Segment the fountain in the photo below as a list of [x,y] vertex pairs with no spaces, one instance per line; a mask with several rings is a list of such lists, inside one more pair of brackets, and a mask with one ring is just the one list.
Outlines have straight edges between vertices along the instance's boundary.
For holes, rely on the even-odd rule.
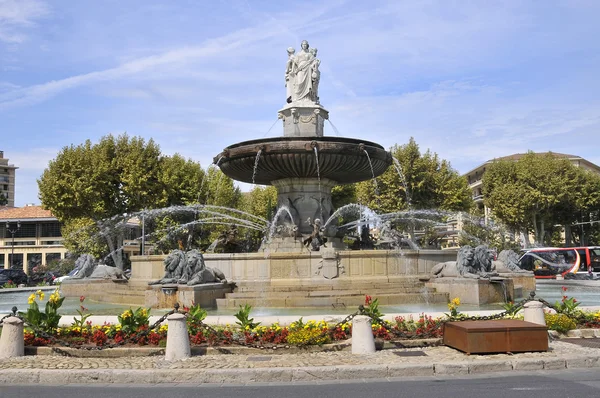
[[[380,145],[365,140],[341,137],[334,126],[337,137],[324,137],[324,122],[329,119],[329,112],[321,105],[318,90],[320,75],[318,53],[304,41],[298,55],[290,47],[286,73],[287,103],[277,114],[283,125],[283,136],[245,141],[228,146],[214,158],[214,166],[233,179],[254,184],[275,186],[278,194],[277,212],[271,222],[233,209],[202,205],[144,211],[140,218],[150,217],[161,212],[193,212],[195,219],[184,226],[219,223],[231,225],[230,231],[215,241],[212,247],[232,245],[238,226],[262,231],[264,236],[259,252],[204,253],[205,267],[222,273],[224,280],[233,281],[237,286],[233,292],[222,289],[217,294],[208,287],[193,289],[219,309],[228,309],[247,304],[257,307],[300,307],[351,308],[364,303],[365,295],[376,296],[382,305],[447,303],[453,282],[442,278],[429,282],[431,272],[437,265],[458,259],[455,250],[421,250],[401,233],[392,228],[392,223],[403,223],[414,227],[417,222],[434,225],[441,212],[411,209],[408,188],[399,163]],[[163,256],[140,255],[131,257],[132,276],[127,285],[104,283],[94,298],[109,301],[122,296],[131,303],[158,306],[162,303],[173,301],[173,289],[180,289],[180,301],[188,288],[175,283],[168,288],[147,284],[153,281],[174,281],[164,273]],[[333,205],[331,190],[337,185],[360,182],[377,178],[393,164],[400,176],[409,206],[409,211],[377,215],[360,204],[351,204],[336,210]],[[361,250],[348,250],[342,238],[352,227],[360,232]],[[387,234],[379,239],[379,245],[371,243],[369,227],[374,225]],[[515,289],[499,278],[496,283],[503,292],[501,300],[512,295]],[[347,213],[358,215],[358,219],[338,227],[338,220]],[[488,286],[491,280],[478,280],[475,284]],[[66,282],[76,296],[82,292]],[[403,250],[400,244],[408,244],[410,250]],[[463,282],[470,286],[472,281]]]

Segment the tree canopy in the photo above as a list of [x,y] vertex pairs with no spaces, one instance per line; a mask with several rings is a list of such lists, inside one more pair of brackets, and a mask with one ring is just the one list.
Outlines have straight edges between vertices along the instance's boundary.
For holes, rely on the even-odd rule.
[[164,156],[153,140],[146,141],[142,138],[124,134],[117,137],[107,135],[94,145],[89,139],[84,144],[64,147],[49,164],[38,181],[40,199],[44,207],[52,212],[64,225],[65,244],[68,249],[78,253],[90,252],[98,256],[112,252],[120,246],[120,242],[109,241],[107,247],[101,248],[97,241],[83,242],[81,233],[85,226],[89,236],[94,233],[93,225],[100,226],[107,228],[111,217],[127,215],[142,210],[197,203],[208,203],[234,207],[238,205],[241,194],[233,185],[233,181],[218,170],[212,169],[207,173],[201,168],[200,164],[176,154],[172,156]]
[[571,238],[571,224],[577,224],[584,216],[589,218],[591,214],[600,210],[600,176],[596,174],[574,165],[567,159],[558,157],[552,153],[540,154],[530,152],[517,160],[498,160],[489,165],[483,177],[483,186],[484,202],[498,219],[510,227],[528,234],[533,233],[537,244],[551,244],[553,235],[560,226],[565,226],[568,245]]
[[451,166],[449,162],[439,159],[438,155],[429,151],[422,154],[415,140],[411,138],[408,144],[391,148],[392,155],[398,163],[390,168],[378,178],[376,182],[372,180],[362,182],[357,184],[357,196],[359,201],[375,211],[385,213],[411,209],[435,209],[453,211],[466,211],[470,209],[473,203],[470,189],[465,178],[460,176]]

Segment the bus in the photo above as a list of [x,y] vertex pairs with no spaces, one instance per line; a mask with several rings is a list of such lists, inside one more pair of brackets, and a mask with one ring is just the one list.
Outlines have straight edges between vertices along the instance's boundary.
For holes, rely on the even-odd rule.
[[536,279],[556,279],[556,276],[560,274],[564,277],[573,277],[578,274],[586,274],[587,277],[593,277],[593,272],[600,272],[600,246],[593,246],[591,247],[577,247],[559,248],[555,247],[545,248],[536,248],[525,250],[519,260],[519,265],[522,269],[533,271],[534,275]]

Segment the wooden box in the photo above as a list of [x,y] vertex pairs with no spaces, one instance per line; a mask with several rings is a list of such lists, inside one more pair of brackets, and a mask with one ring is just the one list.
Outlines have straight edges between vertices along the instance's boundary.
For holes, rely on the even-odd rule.
[[488,320],[467,321],[447,322],[444,327],[443,344],[455,348],[468,354],[475,353],[506,353],[544,351],[548,351],[548,338],[546,326],[519,320]]

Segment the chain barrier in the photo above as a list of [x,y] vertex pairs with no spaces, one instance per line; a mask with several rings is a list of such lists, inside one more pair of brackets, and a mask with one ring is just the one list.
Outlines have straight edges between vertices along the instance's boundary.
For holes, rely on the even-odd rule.
[[[159,319],[147,328],[136,333],[128,338],[115,343],[100,345],[102,346],[85,346],[67,341],[49,333],[33,324],[29,323],[24,317],[17,313],[17,308],[13,306],[13,314],[9,314],[2,318],[1,321],[11,316],[15,316],[23,321],[25,326],[32,330],[36,336],[41,337],[53,343],[61,346],[67,348],[86,350],[90,351],[95,350],[102,350],[108,348],[116,348],[129,343],[134,344],[138,344],[141,339],[147,337],[149,333],[159,328],[169,315],[179,312],[179,305],[177,302],[174,309],[160,317]],[[2,326],[2,322],[0,322],[0,326]]]
[[[17,307],[12,307],[12,312],[6,315],[0,319],[1,328],[5,319],[13,316],[23,320],[25,325],[29,328],[38,336],[67,348],[87,350],[100,350],[119,347],[129,343],[137,344],[151,332],[160,327],[167,317],[175,313],[183,313],[187,320],[191,319],[188,311],[179,311],[180,305],[176,303],[173,310],[166,313],[151,325],[126,339],[110,344],[98,346],[85,346],[70,342],[50,334],[36,326],[31,324],[18,313]],[[421,338],[430,338],[439,337],[437,334],[446,322],[456,322],[480,320],[495,320],[514,315],[524,308],[527,303],[537,301],[559,313],[565,313],[562,309],[541,298],[536,298],[533,290],[529,297],[524,299],[509,309],[499,313],[491,315],[469,316],[462,314],[455,316],[449,316],[444,319],[439,319],[439,327],[421,334]],[[356,312],[348,315],[332,327],[328,328],[330,336],[337,329],[350,322],[358,315],[370,316],[372,322],[382,326],[388,333],[403,339],[415,338],[412,334],[400,330],[381,318],[368,312],[362,304]],[[263,349],[268,348],[289,348],[289,345],[266,345],[262,343],[247,342],[245,334],[242,339],[231,338],[227,341],[238,346]],[[197,326],[207,331],[214,336],[219,336],[220,332],[213,327],[200,320],[196,322]],[[307,340],[304,345],[316,344],[323,335],[318,335]],[[577,319],[586,319],[578,315]]]

